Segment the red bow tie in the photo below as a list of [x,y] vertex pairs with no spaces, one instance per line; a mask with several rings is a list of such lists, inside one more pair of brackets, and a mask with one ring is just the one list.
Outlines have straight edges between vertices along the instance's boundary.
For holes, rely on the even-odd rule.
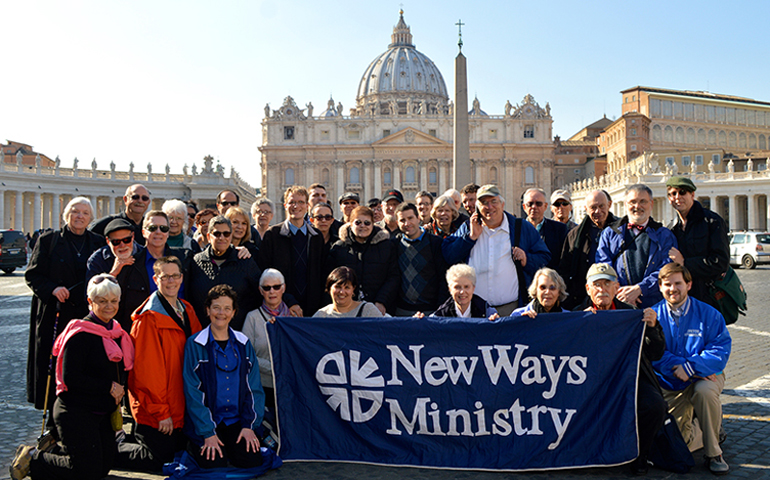
[[636,229],[641,232],[642,231],[644,230],[645,226],[641,225],[633,224],[634,223],[630,223],[628,224],[627,225],[627,229],[632,230],[632,229]]

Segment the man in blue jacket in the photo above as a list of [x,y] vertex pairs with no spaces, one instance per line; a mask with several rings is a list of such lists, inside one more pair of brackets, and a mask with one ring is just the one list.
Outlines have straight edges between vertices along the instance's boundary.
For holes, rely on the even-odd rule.
[[[702,443],[707,460],[707,465],[713,474],[721,475],[729,472],[729,467],[723,458],[718,439],[722,416],[722,409],[720,397],[725,381],[724,369],[728,361],[731,350],[731,339],[722,314],[709,305],[687,295],[692,286],[692,276],[684,266],[671,262],[659,271],[659,288],[665,300],[653,306],[665,335],[666,349],[661,359],[652,364],[672,415],[676,418],[679,427],[691,451],[698,449]],[[697,424],[693,424],[693,411],[698,420]]]
[[653,199],[652,191],[646,185],[637,184],[627,187],[624,199],[627,215],[613,223],[602,231],[595,259],[596,263],[609,263],[618,274],[621,287],[617,295],[619,300],[642,309],[658,303],[662,297],[657,285],[658,272],[665,264],[670,263],[669,252],[672,247],[677,247],[676,237],[660,223],[652,219]]
[[477,192],[476,210],[472,214],[471,218],[458,228],[454,234],[444,239],[442,250],[444,257],[448,264],[466,263],[475,268],[477,276],[476,293],[496,309],[501,316],[508,316],[517,307],[527,303],[527,289],[535,272],[547,264],[552,256],[534,226],[504,211],[505,201],[496,185],[484,185]]

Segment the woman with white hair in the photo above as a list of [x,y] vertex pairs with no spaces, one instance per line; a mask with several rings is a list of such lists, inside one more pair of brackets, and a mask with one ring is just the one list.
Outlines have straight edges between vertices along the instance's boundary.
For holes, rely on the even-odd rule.
[[23,478],[28,474],[34,479],[75,479],[94,480],[104,478],[112,468],[117,449],[115,436],[118,426],[112,419],[120,415],[119,404],[124,395],[127,372],[133,368],[134,348],[130,337],[113,318],[118,310],[121,290],[116,279],[108,274],[98,274],[88,282],[87,296],[90,312],[82,319],[72,320],[56,339],[53,352],[56,357],[56,401],[53,408],[53,418],[60,436],[61,447],[55,451],[39,451],[36,447],[23,445],[18,449],[11,468],[12,479]]
[[189,249],[195,254],[203,250],[199,247],[201,246],[185,233],[188,228],[188,209],[185,203],[176,199],[165,201],[162,207],[162,211],[168,216],[169,226],[169,236],[167,242],[168,247],[179,247]]
[[[450,296],[431,316],[438,317],[488,318],[490,320],[496,320],[499,316],[495,308],[482,298],[475,294],[476,278],[476,273],[474,268],[466,264],[455,264],[446,271],[446,278]],[[415,316],[422,319],[423,314],[419,312]]]
[[284,317],[293,316],[283,299],[286,289],[285,280],[283,275],[278,269],[268,268],[262,274],[259,281],[259,290],[263,298],[263,302],[261,306],[247,314],[242,331],[250,340],[255,350],[259,365],[262,384],[266,397],[266,406],[274,411],[275,405],[273,391],[274,387],[269,348],[265,328],[267,322],[274,321],[275,317]]
[[426,226],[427,231],[444,239],[455,232],[459,226],[456,222],[460,214],[452,197],[446,195],[442,195],[435,200],[430,213],[432,220],[430,224]]
[[554,270],[546,267],[542,267],[535,274],[532,282],[528,289],[529,296],[533,299],[530,303],[523,307],[518,308],[512,312],[512,316],[519,316],[524,315],[534,318],[540,313],[555,313],[567,311],[561,307],[561,304],[568,296],[565,283],[561,276]]
[[[87,226],[94,218],[92,204],[87,197],[74,197],[63,209],[62,218],[64,225],[60,230],[45,233],[38,239],[32,252],[25,276],[26,283],[33,292],[30,321],[27,372],[27,399],[38,409],[51,409],[55,397],[52,387],[46,400],[47,387],[50,383],[49,368],[52,364],[50,356],[55,337],[65,328],[71,319],[84,317],[88,311],[85,284],[87,261],[93,252],[105,245],[105,238],[87,230]],[[53,423],[49,421],[48,426],[56,439],[56,433]]]

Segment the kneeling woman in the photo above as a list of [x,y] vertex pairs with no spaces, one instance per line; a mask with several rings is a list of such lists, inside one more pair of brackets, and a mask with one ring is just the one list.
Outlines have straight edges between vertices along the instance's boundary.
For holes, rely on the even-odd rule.
[[252,468],[262,464],[259,441],[254,431],[262,422],[265,398],[261,383],[258,363],[252,344],[244,334],[233,330],[229,325],[237,310],[237,296],[234,290],[226,285],[217,285],[210,290],[205,301],[205,309],[211,324],[197,334],[189,338],[185,346],[184,385],[186,404],[186,416],[184,429],[190,440],[188,449],[200,467],[205,468],[227,467],[228,463],[238,468]]
[[554,270],[546,267],[542,267],[535,274],[532,282],[528,290],[529,296],[534,299],[528,304],[513,311],[511,316],[528,316],[532,318],[536,317],[538,313],[557,313],[566,311],[560,305],[568,296],[565,283],[561,276]]
[[124,394],[124,386],[128,370],[133,366],[134,350],[131,338],[113,318],[118,310],[121,290],[116,279],[107,273],[92,277],[87,286],[87,299],[91,310],[84,319],[71,321],[54,343],[53,354],[57,356],[56,375],[57,398],[53,408],[53,417],[59,434],[62,447],[55,452],[39,452],[32,446],[20,446],[11,468],[11,478],[23,479],[28,473],[34,479],[100,479],[106,476],[112,467],[117,448],[111,417],[115,412]]

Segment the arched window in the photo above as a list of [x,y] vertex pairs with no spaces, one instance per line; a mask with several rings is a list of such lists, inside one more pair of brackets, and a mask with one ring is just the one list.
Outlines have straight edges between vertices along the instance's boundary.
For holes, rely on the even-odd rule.
[[684,144],[685,138],[684,129],[681,127],[677,127],[676,132],[676,143],[680,144]]
[[349,172],[349,178],[350,183],[360,183],[360,175],[359,168],[357,167],[352,167]]
[[383,172],[383,183],[386,185],[391,185],[392,183],[392,173],[390,168],[385,168]]
[[712,146],[715,146],[717,142],[716,138],[716,134],[714,130],[709,130],[708,135],[708,144]]
[[662,141],[662,129],[660,125],[654,125],[652,131],[653,141],[658,142]]
[[755,134],[751,133],[749,136],[748,141],[748,148],[752,149],[756,149],[757,147],[757,139]]
[[534,184],[535,182],[534,168],[530,166],[529,166],[525,168],[525,183],[528,184]]
[[694,129],[688,127],[686,139],[686,143],[692,145],[696,143],[695,137],[695,133]]
[[758,138],[758,148],[761,149],[766,149],[767,144],[766,143],[766,139],[765,135],[761,134],[760,134]]
[[324,168],[322,171],[321,180],[322,178],[322,184],[327,185],[330,183],[330,172],[328,168]]
[[721,130],[720,131],[718,135],[718,144],[721,146],[727,146],[727,137],[725,131]]
[[433,185],[437,183],[437,171],[435,167],[431,167],[429,171],[429,183]]
[[673,138],[674,132],[671,126],[666,126],[664,132],[664,141],[669,143],[673,143]]
[[741,133],[739,137],[739,148],[746,148],[747,146],[747,139],[745,133]]
[[729,135],[729,146],[734,148],[737,147],[737,134],[736,136],[735,132],[730,132]]
[[405,175],[405,183],[414,183],[416,182],[415,175],[415,168],[411,166],[410,166],[406,168]]
[[489,171],[489,182],[487,183],[495,184],[498,182],[497,177],[497,168],[495,167],[491,167]]
[[284,184],[287,185],[294,185],[295,181],[294,169],[292,168],[287,168],[285,171],[285,180]]
[[697,141],[698,145],[705,145],[706,143],[706,134],[705,130],[701,128],[698,131],[697,137]]

